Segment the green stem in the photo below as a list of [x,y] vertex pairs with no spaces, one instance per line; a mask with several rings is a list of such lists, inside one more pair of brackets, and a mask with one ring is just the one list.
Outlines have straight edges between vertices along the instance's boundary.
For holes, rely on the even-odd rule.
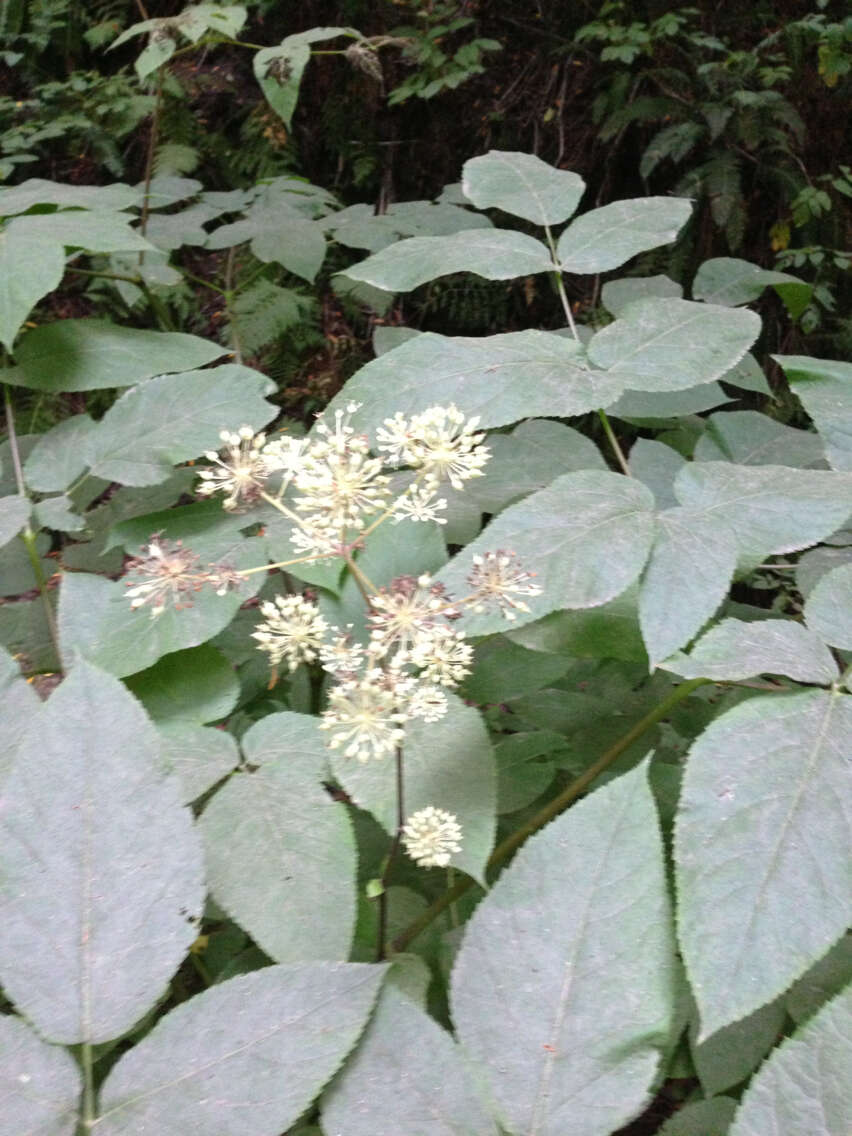
[[92,1049],[90,1042],[82,1042],[80,1049],[80,1054],[83,1078],[82,1112],[81,1121],[84,1136],[88,1136],[94,1127],[97,1119],[96,1115],[94,1085]]
[[223,296],[227,295],[226,290],[189,272],[182,267],[180,270],[185,278],[214,291]]
[[[683,683],[666,699],[642,718],[596,761],[529,820],[496,847],[486,865],[490,869],[504,862],[526,839],[552,820],[579,796],[623,753],[648,730],[665,717],[697,688],[712,680],[697,678]],[[399,934],[391,944],[391,952],[402,951],[445,910],[457,901],[474,883],[472,878],[466,877],[442,895],[417,919]]]
[[621,469],[626,476],[631,477],[632,475],[627,460],[613,429],[609,419],[605,411],[601,408],[598,413],[606,435]]
[[132,276],[104,271],[90,270],[68,266],[65,271],[89,277],[106,279],[131,283],[139,287],[142,279],[138,276]]
[[561,267],[558,257],[554,240],[549,226],[545,226],[545,232],[554,268],[553,276],[568,325],[575,340],[579,340],[579,336],[564,286]]
[[[36,534],[28,520],[21,534],[33,572],[36,584],[44,607],[47,625],[57,656],[61,660],[59,635],[54,612],[49,598],[46,580],[36,546]],[[24,479],[15,425],[14,411],[8,387],[4,387],[4,400],[6,421],[13,466],[19,495],[27,499],[28,495]]]
[[229,326],[232,343],[233,356],[237,364],[242,364],[243,360],[242,348],[237,323],[234,317],[232,303],[235,292],[233,282],[236,251],[236,246],[232,246],[228,251],[225,273],[225,284],[224,295],[226,308],[229,319]]
[[387,952],[388,895],[387,890],[391,871],[402,840],[403,829],[405,824],[404,795],[403,750],[398,746],[395,752],[396,775],[397,825],[389,851],[384,863],[381,878],[381,890],[379,896],[379,912],[376,951],[376,961],[381,962],[386,958]]
[[[150,205],[150,188],[152,180],[154,160],[158,138],[162,106],[163,84],[163,71],[161,67],[157,73],[157,84],[156,97],[147,149],[144,176],[144,191],[139,231],[142,236],[146,236]],[[145,254],[144,250],[139,253],[138,263],[140,267],[144,264]]]
[[350,552],[347,549],[344,553],[345,561],[368,608],[371,606],[371,596],[376,594],[377,589],[357,565]]

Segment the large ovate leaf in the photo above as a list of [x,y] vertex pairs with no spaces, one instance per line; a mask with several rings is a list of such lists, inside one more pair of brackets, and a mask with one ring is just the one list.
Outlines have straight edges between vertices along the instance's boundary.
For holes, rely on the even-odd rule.
[[3,187],[0,191],[0,215],[9,216],[26,212],[36,205],[53,205],[61,207],[114,211],[122,210],[139,203],[142,196],[142,189],[121,183],[116,183],[104,186],[89,186],[65,184],[38,178],[31,178],[15,186]]
[[3,1106],[0,1129],[4,1136],[73,1136],[77,1126],[79,1101],[82,1088],[79,1068],[69,1053],[60,1047],[46,1043],[20,1019],[12,1015],[0,1016],[0,1100]]
[[557,247],[557,255],[563,271],[581,274],[597,273],[615,269],[639,253],[672,242],[691,214],[693,204],[685,198],[647,197],[618,201],[593,210],[574,220],[561,235]]
[[[450,695],[448,713],[436,723],[412,722],[407,725],[403,752],[404,808],[407,817],[430,805],[454,814],[462,830],[461,851],[452,856],[451,864],[481,881],[494,841],[496,810],[496,772],[492,748],[483,721],[477,711],[463,705],[457,697]],[[331,751],[332,771],[355,804],[369,811],[389,834],[396,831],[397,824],[397,787],[395,761],[391,756],[363,763],[337,750]]]
[[474,913],[468,925],[452,975],[451,1008],[459,1040],[475,1063],[498,1109],[498,1120],[507,1131],[542,1136],[606,1136],[641,1111],[647,1100],[674,1012],[674,958],[662,842],[645,764],[608,784],[529,839]]
[[772,286],[783,301],[793,319],[798,318],[807,306],[813,291],[812,285],[786,273],[764,269],[757,265],[739,258],[721,257],[703,261],[693,281],[692,292],[694,299],[727,306],[746,304],[758,299],[766,287]]
[[138,1045],[120,1059],[106,1079],[100,1097],[99,1136],[146,1136],[151,1132],[192,1134],[196,1136],[278,1136],[298,1119],[341,1064],[365,1025],[385,970],[381,965],[319,963],[273,966],[224,982],[190,999],[169,1013]]
[[723,518],[735,533],[741,556],[758,559],[768,555],[796,551],[823,540],[841,526],[852,511],[852,474],[840,474],[829,471],[800,470],[777,466],[748,466],[725,462],[700,462],[686,465],[677,476],[674,487],[676,496],[685,507],[712,517]]
[[233,736],[222,729],[196,725],[182,721],[173,721],[160,725],[161,757],[164,768],[176,775],[182,788],[182,801],[187,804],[196,800],[235,768],[240,760],[237,744]]
[[689,1033],[691,1057],[705,1095],[711,1097],[744,1082],[759,1064],[781,1035],[786,1019],[786,1011],[783,998],[778,998],[756,1010],[747,1017],[720,1030],[701,1043],[697,1042],[699,1023],[696,1017],[692,1020]]
[[812,691],[750,699],[717,718],[691,748],[684,779],[675,835],[679,937],[688,975],[699,1007],[703,1039],[776,997],[810,966],[839,938],[852,918],[848,870],[852,824],[846,759],[852,723],[852,698],[834,692]]
[[29,454],[23,468],[25,481],[28,487],[41,493],[61,491],[70,486],[84,471],[86,467],[84,454],[86,438],[97,429],[97,423],[86,413],[74,415],[58,423],[39,437]]
[[7,226],[0,234],[0,342],[11,353],[18,332],[35,304],[45,295],[58,287],[64,273],[65,259],[62,244],[46,236],[39,236]]
[[778,355],[773,357],[782,367],[794,392],[798,396],[817,428],[825,446],[826,455],[831,465],[837,470],[852,471],[852,363],[801,356],[788,356]]
[[683,290],[681,285],[667,276],[661,274],[648,277],[626,277],[606,282],[601,289],[601,301],[605,308],[614,316],[620,316],[626,306],[634,301],[651,297],[682,298]]
[[343,805],[333,801],[322,785],[328,766],[328,749],[316,718],[292,713],[270,714],[248,731],[241,744],[250,769],[232,776],[206,807],[201,822],[210,886],[215,898],[269,956],[281,962],[322,959],[345,960],[349,954],[355,920],[356,851],[351,825]]
[[221,444],[220,431],[246,424],[258,430],[275,416],[278,410],[263,397],[274,391],[274,385],[266,376],[241,365],[227,364],[216,368],[192,371],[151,379],[128,391],[108,410],[84,444],[84,455],[93,475],[128,485],[144,486],[164,481],[174,463],[194,458],[208,450],[218,449]]
[[2,837],[2,882],[0,892],[0,979],[7,995],[47,1039],[67,1043],[108,1041],[129,1030],[162,994],[196,934],[193,921],[200,916],[203,900],[201,853],[189,812],[182,807],[176,783],[161,770],[157,733],[135,699],[113,677],[79,660],[25,734],[3,788]]
[[817,434],[783,425],[764,414],[754,411],[724,411],[710,416],[706,421],[705,430],[695,446],[694,461],[726,461],[744,465],[782,465],[786,467],[805,468],[824,464],[823,442]]
[[304,43],[290,43],[285,39],[281,45],[262,49],[255,54],[253,61],[254,74],[269,104],[289,129],[297,101],[302,74],[310,58],[310,47]]
[[300,219],[288,219],[283,222],[258,231],[251,241],[251,250],[259,260],[266,263],[275,261],[291,272],[312,284],[325,258],[327,246],[321,223]]
[[641,581],[639,603],[640,625],[652,667],[689,641],[713,614],[727,594],[737,562],[737,548],[735,536],[723,517],[709,516],[684,508],[677,507],[658,513],[653,547]]
[[804,612],[805,620],[809,628],[821,637],[823,641],[843,650],[852,650],[852,564],[843,564],[826,573],[818,581],[806,601]]
[[745,1093],[730,1130],[730,1136],[766,1136],[770,1133],[786,1136],[845,1136],[852,1128],[852,1093],[848,1076],[852,1061],[852,985],[832,1001],[794,1037],[784,1042],[759,1071]]
[[696,414],[731,401],[718,382],[708,382],[684,390],[659,392],[627,391],[611,406],[607,408],[608,416],[630,420],[653,420],[680,417]]
[[159,374],[187,371],[200,367],[228,353],[226,349],[211,341],[183,333],[152,331],[123,327],[98,319],[60,320],[37,328],[23,337],[16,356],[18,367],[11,373],[11,380],[17,385],[47,392],[79,391],[130,386]]
[[736,1111],[737,1103],[733,1098],[723,1096],[689,1103],[675,1113],[658,1132],[657,1136],[725,1136]]
[[847,933],[812,967],[788,991],[785,1000],[787,1010],[798,1026],[810,1018],[827,1002],[852,982],[852,933]]
[[534,155],[509,151],[492,150],[484,155],[469,160],[463,165],[462,188],[464,196],[480,209],[495,207],[543,227],[562,223],[573,214],[585,190],[585,181],[575,173],[554,168]]
[[349,380],[340,396],[331,405],[332,410],[352,400],[363,405],[352,421],[368,431],[398,411],[409,414],[454,401],[467,415],[479,415],[483,427],[496,427],[539,415],[569,417],[608,406],[618,398],[624,388],[622,379],[588,367],[577,342],[543,331],[530,330],[485,337],[448,337],[426,332],[367,364]]
[[[473,556],[502,549],[516,552],[521,568],[535,574],[535,584],[541,588],[541,595],[519,597],[531,610],[517,611],[509,627],[521,626],[560,608],[585,608],[600,605],[620,594],[637,578],[647,560],[654,534],[653,496],[645,486],[633,479],[606,471],[586,470],[560,476],[547,487],[506,509],[438,575],[453,596],[466,595],[471,591],[467,579],[474,565]],[[507,628],[507,620],[493,607],[480,614],[470,613],[463,616],[461,624],[470,634],[480,635]]]
[[129,214],[99,210],[95,212],[80,210],[64,210],[59,212],[18,217],[8,223],[6,232],[15,234],[26,242],[38,243],[43,240],[62,246],[103,253],[122,251],[156,252],[156,248],[129,224],[136,219]]
[[800,682],[826,685],[836,681],[838,674],[837,664],[823,641],[811,630],[791,620],[772,619],[748,622],[732,618],[724,620],[700,638],[689,655],[677,655],[665,662],[664,667],[686,677],[705,677],[718,680],[737,681],[763,674],[782,674]]
[[374,1136],[382,1131],[417,1136],[497,1136],[496,1125],[486,1112],[457,1044],[424,1010],[388,982],[380,995],[376,1011],[351,1059],[324,1095],[322,1106],[324,1131],[342,1136]]
[[0,546],[7,544],[12,539],[27,525],[31,511],[31,504],[28,498],[19,494],[0,497]]
[[147,713],[158,726],[184,724],[202,724],[226,717],[234,707],[238,699],[240,690],[239,682],[233,668],[224,656],[208,643],[197,647],[167,655],[159,660],[153,667],[135,674],[127,682],[127,687],[142,703]]
[[33,688],[24,680],[18,665],[8,652],[0,648],[0,727],[0,783],[10,768],[14,753],[21,738],[31,723],[33,717],[41,707],[41,701]]
[[630,449],[629,464],[631,475],[637,478],[652,490],[658,509],[663,510],[676,507],[677,503],[673,489],[674,480],[686,460],[675,449],[663,443],[639,437]]
[[477,228],[437,237],[414,237],[403,240],[386,248],[347,270],[344,276],[390,292],[406,292],[449,273],[468,272],[492,280],[504,280],[553,270],[550,255],[545,245],[531,237],[515,231]]
[[624,314],[594,336],[588,346],[588,356],[594,366],[622,376],[625,386],[636,390],[659,391],[681,390],[722,378],[744,355],[760,333],[760,318],[751,311],[674,299],[653,299],[636,301],[626,308]]

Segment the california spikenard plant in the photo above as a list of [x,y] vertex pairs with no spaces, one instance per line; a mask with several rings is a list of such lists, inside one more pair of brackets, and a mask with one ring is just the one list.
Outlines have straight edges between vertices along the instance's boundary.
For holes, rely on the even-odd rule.
[[[771,287],[795,320],[811,290],[795,277],[726,257],[705,263],[685,290],[667,276],[607,278],[600,297],[612,320],[596,330],[576,325],[567,290],[674,239],[691,214],[688,200],[655,197],[618,202],[573,217],[585,189],[580,178],[526,155],[496,151],[466,162],[461,185],[417,209],[420,236],[389,240],[346,273],[348,288],[377,305],[446,273],[473,272],[490,279],[539,278],[563,300],[567,327],[466,338],[381,329],[376,358],[355,374],[306,435],[279,418],[268,378],[198,337],[72,319],[20,330],[72,261],[103,273],[103,256],[129,255],[178,274],[179,262],[134,226],[139,189],[27,183],[2,192],[0,312],[8,427],[0,502],[7,601],[0,606],[4,731],[0,759],[1,1132],[110,1136],[377,1136],[609,1136],[658,1101],[640,1131],[741,1136],[840,1136],[850,1130],[849,792],[852,624],[852,366],[835,360],[776,356],[808,429],[730,403],[771,398],[755,356],[761,319],[745,306]],[[126,388],[98,420],[79,412],[37,438],[14,430],[16,395]],[[242,239],[315,223],[270,195]],[[42,703],[20,670],[54,692]],[[216,217],[246,205],[219,198]],[[591,438],[606,437],[613,469]]]

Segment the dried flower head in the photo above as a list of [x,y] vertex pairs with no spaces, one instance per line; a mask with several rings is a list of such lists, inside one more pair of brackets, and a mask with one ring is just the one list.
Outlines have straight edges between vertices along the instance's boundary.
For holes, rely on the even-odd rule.
[[368,620],[371,631],[371,643],[378,654],[385,654],[393,648],[405,652],[428,640],[447,618],[455,618],[460,614],[451,604],[443,585],[435,583],[428,573],[419,577],[403,576],[394,579],[389,586],[370,597],[370,609]]
[[535,596],[541,594],[542,589],[537,585],[529,582],[534,578],[533,574],[520,568],[516,554],[510,551],[499,550],[473,556],[473,568],[466,579],[477,595],[473,610],[482,612],[491,604],[496,605],[507,620],[512,621],[516,618],[515,611],[529,612],[530,608],[525,602],[515,598],[519,595]]
[[241,576],[228,566],[212,564],[200,566],[200,557],[184,546],[181,541],[171,542],[155,533],[143,549],[141,555],[130,560],[127,566],[126,595],[134,609],[150,605],[152,618],[157,618],[169,605],[176,610],[191,606],[193,596],[206,585],[212,586],[219,596],[240,586]]
[[299,664],[315,662],[323,645],[323,637],[328,626],[327,622],[315,604],[300,595],[278,596],[272,601],[264,602],[259,609],[266,618],[251,635],[258,641],[258,649],[269,653],[271,666],[276,666],[285,659],[289,670],[293,672]]
[[402,697],[411,684],[411,680],[395,672],[372,668],[360,678],[345,681],[330,690],[328,705],[321,718],[320,728],[332,731],[329,747],[333,749],[344,747],[344,756],[355,757],[362,762],[391,755],[404,742],[406,714],[402,709]]
[[411,814],[403,828],[403,842],[409,856],[421,867],[446,867],[449,863],[452,855],[461,851],[461,829],[454,815],[444,810],[429,806]]
[[222,431],[219,435],[225,446],[221,454],[211,450],[204,455],[214,464],[212,468],[200,470],[202,481],[198,491],[201,496],[210,496],[217,492],[225,492],[224,509],[232,511],[254,504],[259,498],[270,472],[264,453],[265,434],[255,434],[251,427],[243,426],[236,432]]

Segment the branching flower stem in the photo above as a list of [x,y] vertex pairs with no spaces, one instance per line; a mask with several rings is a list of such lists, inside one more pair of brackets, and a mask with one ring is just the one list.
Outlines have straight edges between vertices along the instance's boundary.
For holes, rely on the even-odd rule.
[[[486,868],[494,868],[501,864],[528,838],[557,816],[572,803],[623,753],[638,739],[699,687],[712,681],[704,678],[696,678],[683,683],[656,707],[642,718],[595,762],[523,825],[500,843],[489,858]],[[467,876],[438,898],[423,914],[400,933],[390,945],[390,952],[401,952],[445,910],[458,900],[475,882]]]
[[381,876],[381,890],[379,896],[379,907],[376,952],[376,961],[380,962],[385,959],[387,952],[388,897],[387,890],[393,864],[398,853],[405,823],[403,751],[398,745],[395,753],[396,775],[397,819],[396,830],[384,864]]

